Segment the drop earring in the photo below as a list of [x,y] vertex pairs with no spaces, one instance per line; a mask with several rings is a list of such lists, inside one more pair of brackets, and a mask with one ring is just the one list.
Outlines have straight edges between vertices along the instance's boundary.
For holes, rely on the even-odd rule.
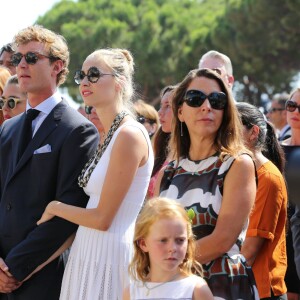
[[182,138],[183,136],[183,127],[182,123],[184,122],[180,122],[180,134]]

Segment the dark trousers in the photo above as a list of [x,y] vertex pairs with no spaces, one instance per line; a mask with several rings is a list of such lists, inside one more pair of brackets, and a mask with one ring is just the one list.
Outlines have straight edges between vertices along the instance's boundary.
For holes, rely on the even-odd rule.
[[285,294],[278,296],[274,296],[272,289],[271,292],[271,297],[265,298],[261,298],[261,300],[287,300],[287,295]]

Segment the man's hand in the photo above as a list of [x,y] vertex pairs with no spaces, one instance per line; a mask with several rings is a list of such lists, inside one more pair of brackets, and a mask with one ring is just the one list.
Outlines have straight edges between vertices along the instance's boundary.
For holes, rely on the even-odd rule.
[[16,280],[9,271],[8,266],[7,266],[2,258],[0,258],[0,292],[3,293],[10,293],[16,289],[22,284]]

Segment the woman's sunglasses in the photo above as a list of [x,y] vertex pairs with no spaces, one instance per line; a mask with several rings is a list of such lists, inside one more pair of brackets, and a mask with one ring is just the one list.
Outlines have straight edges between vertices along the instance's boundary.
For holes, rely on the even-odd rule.
[[293,101],[289,100],[288,100],[285,105],[285,109],[290,112],[294,112],[298,107],[298,111],[300,114],[300,105],[297,105],[297,103]]
[[22,101],[18,98],[10,97],[6,100],[5,98],[0,98],[0,110],[3,110],[4,106],[7,105],[7,107],[13,110],[16,106],[17,104],[21,102]]
[[211,94],[207,95],[201,91],[199,90],[190,90],[186,92],[186,94],[184,100],[188,106],[193,107],[201,107],[205,100],[208,99],[209,102],[212,108],[218,110],[222,110],[226,107],[227,103],[227,97],[225,93],[221,92],[212,92]]
[[147,122],[152,125],[153,124],[155,123],[155,120],[150,119],[146,118],[143,116],[138,116],[137,119],[138,122],[142,124],[143,124]]
[[43,57],[51,59],[52,57],[39,53],[35,52],[27,52],[26,54],[16,53],[13,54],[11,58],[11,64],[16,67],[18,66],[24,56],[26,63],[32,65],[36,64],[38,60],[42,57]]
[[100,78],[106,75],[115,76],[115,74],[109,73],[103,73],[96,67],[91,67],[90,69],[89,67],[87,74],[83,73],[85,72],[81,70],[77,70],[75,73],[74,77],[75,83],[79,85],[83,80],[86,76],[88,80],[88,81],[92,83],[96,83]]

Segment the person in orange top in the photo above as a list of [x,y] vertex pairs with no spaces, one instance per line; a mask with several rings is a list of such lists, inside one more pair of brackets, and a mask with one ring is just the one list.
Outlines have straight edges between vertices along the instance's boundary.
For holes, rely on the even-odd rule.
[[237,103],[237,107],[243,124],[243,133],[246,146],[252,151],[257,173],[258,181],[258,187],[254,206],[251,213],[246,238],[241,251],[246,258],[247,264],[252,266],[260,298],[263,299],[287,299],[287,289],[284,280],[287,264],[286,245],[285,226],[287,215],[287,191],[284,179],[281,172],[283,171],[284,159],[283,151],[278,143],[274,129],[265,119],[262,113],[254,106],[247,103]]

